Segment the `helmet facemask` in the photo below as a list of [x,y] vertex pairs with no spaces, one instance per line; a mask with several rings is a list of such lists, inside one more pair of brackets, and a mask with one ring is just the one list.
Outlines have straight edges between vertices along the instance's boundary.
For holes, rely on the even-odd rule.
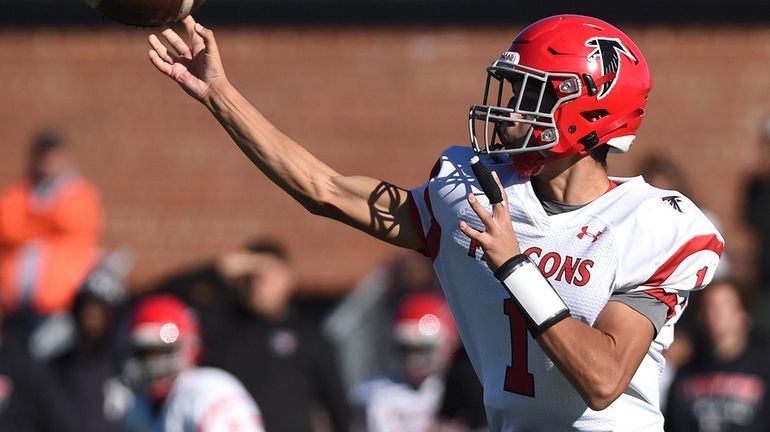
[[130,340],[131,354],[124,366],[123,373],[127,383],[137,390],[142,391],[154,401],[159,401],[166,398],[176,378],[180,373],[196,364],[200,351],[200,342],[196,320],[185,304],[168,296],[159,296],[146,300],[138,306],[130,331]]
[[154,384],[169,378],[173,379],[179,372],[185,368],[183,356],[177,346],[159,346],[155,347],[133,347],[131,356],[124,366],[124,373],[126,378],[133,387],[139,390],[146,391]]
[[[478,153],[482,154],[514,156],[518,154],[536,152],[540,155],[539,159],[550,157],[552,148],[558,144],[562,131],[557,127],[555,113],[560,105],[578,97],[582,89],[582,83],[575,74],[546,72],[518,64],[518,53],[506,52],[488,68],[483,104],[471,106],[469,114],[469,130],[472,148]],[[513,130],[515,137],[505,135]],[[506,162],[506,158],[497,161]]]

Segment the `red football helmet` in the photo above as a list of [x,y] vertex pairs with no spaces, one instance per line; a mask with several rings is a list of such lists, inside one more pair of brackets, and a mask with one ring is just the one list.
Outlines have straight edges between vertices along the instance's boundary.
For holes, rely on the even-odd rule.
[[429,375],[441,370],[447,363],[455,349],[458,341],[456,326],[445,300],[440,294],[429,292],[415,292],[405,296],[398,305],[395,316],[395,324],[393,330],[393,338],[397,346],[403,355],[405,373],[413,381],[420,382]]
[[[644,113],[651,84],[650,71],[642,53],[629,37],[615,27],[599,19],[575,15],[558,15],[535,22],[518,34],[509,49],[489,66],[483,104],[470,106],[469,127],[472,147],[479,153],[508,155],[517,173],[526,176],[534,175],[548,162],[575,154],[583,154],[600,145],[609,145],[618,151],[627,152]],[[505,141],[505,129],[527,125],[515,144]]]
[[166,397],[177,374],[197,363],[200,352],[200,340],[197,320],[189,307],[175,297],[167,295],[156,295],[143,300],[135,310],[130,328],[130,340],[132,355],[126,366],[127,377],[131,383],[146,391],[151,398],[158,400]]

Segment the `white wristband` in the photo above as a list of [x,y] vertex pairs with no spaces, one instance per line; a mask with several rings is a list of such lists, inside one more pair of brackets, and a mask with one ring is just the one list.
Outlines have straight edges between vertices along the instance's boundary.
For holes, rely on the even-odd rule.
[[536,337],[557,322],[569,316],[569,309],[551,284],[543,275],[535,263],[525,255],[517,255],[509,260],[496,271],[495,275],[500,281],[528,318],[531,333]]

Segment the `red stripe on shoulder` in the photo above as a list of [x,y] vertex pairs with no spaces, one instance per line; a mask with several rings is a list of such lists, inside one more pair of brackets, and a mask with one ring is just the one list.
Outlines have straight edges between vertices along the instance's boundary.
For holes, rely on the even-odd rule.
[[431,216],[431,224],[425,237],[426,241],[426,254],[431,260],[435,260],[439,252],[441,232],[441,228],[435,218],[433,212],[428,188],[426,188],[424,192],[424,200]]
[[679,248],[666,262],[662,264],[648,280],[641,285],[650,286],[660,286],[673,274],[682,262],[688,257],[698,252],[709,250],[715,252],[720,257],[724,247],[724,243],[714,234],[704,235],[694,237]]
[[664,289],[660,288],[654,288],[643,291],[647,294],[657,299],[662,302],[668,306],[668,310],[666,319],[669,319],[674,316],[675,312],[675,308],[678,299],[676,294],[672,293],[667,293]]

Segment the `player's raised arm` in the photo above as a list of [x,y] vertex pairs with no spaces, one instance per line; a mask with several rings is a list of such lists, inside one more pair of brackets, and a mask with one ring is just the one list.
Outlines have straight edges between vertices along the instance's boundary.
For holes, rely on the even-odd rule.
[[206,106],[223,126],[238,146],[261,171],[312,213],[336,219],[378,238],[399,246],[415,249],[422,249],[422,240],[412,224],[407,199],[408,191],[383,181],[363,176],[343,176],[322,162],[275,127],[231,85],[225,74],[213,32],[197,23],[189,16],[183,20],[189,37],[189,44],[171,29],[162,30],[162,35],[168,47],[154,34],[149,37],[150,46],[149,57],[157,69],[174,80],[190,95]]

